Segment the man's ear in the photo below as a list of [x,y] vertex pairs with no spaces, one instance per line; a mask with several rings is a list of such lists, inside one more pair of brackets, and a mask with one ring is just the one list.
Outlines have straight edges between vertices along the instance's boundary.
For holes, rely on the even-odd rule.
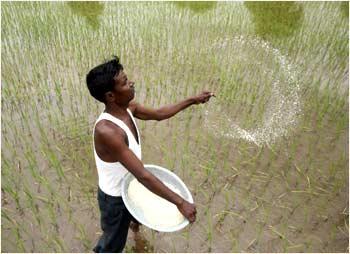
[[108,92],[106,92],[105,95],[105,100],[110,102],[114,101],[114,94],[110,91]]

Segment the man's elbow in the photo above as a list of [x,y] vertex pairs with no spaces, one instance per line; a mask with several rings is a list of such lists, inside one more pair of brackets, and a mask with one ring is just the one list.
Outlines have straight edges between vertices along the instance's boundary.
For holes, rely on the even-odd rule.
[[151,181],[151,177],[152,177],[151,173],[149,173],[149,172],[145,170],[145,172],[144,172],[137,177],[137,180],[144,185]]
[[162,111],[164,110],[159,109],[157,111],[156,109],[155,120],[160,121],[161,121],[167,118],[165,112]]

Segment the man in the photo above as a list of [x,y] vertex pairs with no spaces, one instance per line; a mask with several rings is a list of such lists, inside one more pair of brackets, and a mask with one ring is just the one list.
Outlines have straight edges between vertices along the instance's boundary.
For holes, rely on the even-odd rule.
[[98,201],[101,214],[101,226],[103,233],[93,252],[121,252],[125,245],[131,220],[137,222],[126,209],[121,197],[121,187],[122,179],[128,171],[136,177],[138,181],[151,191],[176,205],[180,212],[192,223],[196,220],[196,210],[195,205],[188,202],[172,191],[153,175],[144,169],[141,157],[140,135],[133,117],[143,120],[155,120],[160,121],[171,117],[193,104],[206,103],[214,93],[204,92],[197,96],[191,97],[178,103],[155,109],[145,107],[134,101],[135,89],[134,82],[129,80],[117,56],[116,58],[94,68],[87,74],[86,81],[90,94],[99,101],[105,104],[105,110],[96,121],[94,129],[94,154],[99,177],[98,196]]

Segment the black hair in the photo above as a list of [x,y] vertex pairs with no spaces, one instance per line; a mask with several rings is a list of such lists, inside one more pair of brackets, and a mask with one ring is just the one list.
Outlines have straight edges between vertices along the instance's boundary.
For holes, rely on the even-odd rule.
[[123,66],[119,62],[119,58],[113,55],[114,59],[106,62],[90,70],[86,77],[87,86],[91,95],[96,99],[101,102],[105,103],[105,93],[109,91],[113,90],[114,84],[115,84],[114,77],[119,74],[119,72],[123,70]]

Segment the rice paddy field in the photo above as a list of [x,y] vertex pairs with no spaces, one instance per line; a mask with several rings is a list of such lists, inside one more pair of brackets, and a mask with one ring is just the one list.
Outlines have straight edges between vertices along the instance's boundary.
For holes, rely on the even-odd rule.
[[209,103],[191,107],[166,121],[137,121],[141,133],[144,163],[160,165],[173,171],[184,181],[192,193],[198,212],[195,223],[178,232],[162,233],[143,227],[136,238],[130,231],[125,252],[349,252],[349,246],[349,39],[349,2],[84,2],[1,2],[1,13],[1,252],[91,252],[101,234],[97,197],[97,175],[92,148],[92,130],[94,122],[105,107],[90,96],[84,79],[90,69],[115,55],[119,56],[130,79],[135,81],[137,101],[149,107],[155,107],[179,101],[207,89],[217,94]]

